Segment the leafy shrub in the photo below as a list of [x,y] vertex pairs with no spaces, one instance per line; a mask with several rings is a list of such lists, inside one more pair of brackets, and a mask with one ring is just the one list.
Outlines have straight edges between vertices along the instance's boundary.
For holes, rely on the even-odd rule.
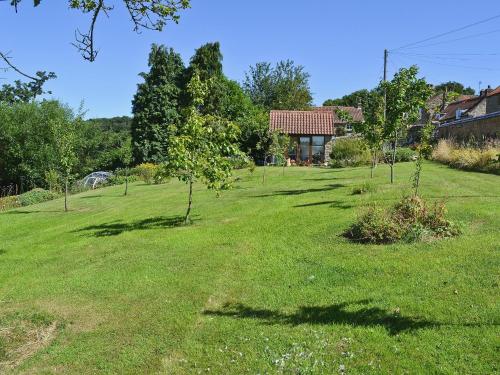
[[438,237],[449,237],[458,235],[461,231],[457,225],[446,219],[446,215],[447,211],[444,202],[436,202],[432,210],[423,218],[424,224],[429,229]]
[[432,158],[435,160],[448,165],[454,168],[479,171],[500,174],[500,148],[497,146],[488,146],[483,148],[477,147],[459,147],[448,140],[440,140],[438,144],[433,151]]
[[[410,148],[406,147],[401,147],[396,149],[396,154],[395,161],[396,163],[403,162],[407,162],[415,160],[417,156],[415,151]],[[392,156],[391,152],[389,149],[385,154],[385,159],[387,160],[391,160]]]
[[352,137],[348,138],[337,139],[333,144],[330,156],[330,165],[334,168],[339,168],[351,166],[356,166],[369,164],[370,160],[370,154],[366,144],[362,139]]
[[360,195],[376,191],[376,187],[373,183],[366,181],[359,185],[354,187],[352,191],[352,195]]
[[62,192],[62,188],[61,179],[59,174],[56,170],[52,169],[51,169],[45,172],[45,182],[47,185],[50,191],[58,193]]
[[18,196],[18,201],[19,199],[20,206],[27,206],[40,203],[58,198],[60,194],[46,190],[37,188],[22,194]]
[[401,239],[403,234],[401,228],[398,227],[387,211],[374,207],[370,207],[366,213],[359,217],[357,222],[352,225],[344,234],[347,237],[357,242],[364,243],[384,244],[396,242]]
[[18,199],[18,196],[8,196],[4,197],[0,197],[0,212],[14,208],[20,207],[20,203]]
[[410,196],[404,198],[395,205],[393,209],[393,217],[396,222],[403,226],[410,225],[414,223],[421,222],[426,215],[426,207],[424,201],[420,197],[416,196]]
[[166,183],[170,181],[170,177],[167,168],[165,164],[158,164],[154,174],[153,179],[154,184],[161,184]]
[[[116,185],[120,185],[125,184],[126,180],[127,177],[123,174],[117,174],[115,173],[107,180],[106,185],[111,186]],[[128,176],[128,182],[130,183],[135,182],[140,180],[140,177],[132,174]]]
[[409,242],[419,241],[429,238],[442,238],[455,236],[460,234],[460,229],[454,224],[446,219],[446,208],[443,202],[436,203],[430,210],[424,201],[418,196],[412,196],[404,198],[393,207],[388,210],[372,207],[355,222],[344,234],[348,238],[356,242],[365,243],[383,244],[392,243],[402,240]]
[[132,170],[132,174],[137,175],[139,179],[143,181],[147,184],[160,184],[165,182],[168,180],[164,165],[158,165],[151,163],[142,163],[136,167]]
[[255,165],[254,160],[249,157],[245,155],[239,155],[239,156],[232,158],[231,161],[232,165],[234,169],[244,169],[249,167],[252,163]]

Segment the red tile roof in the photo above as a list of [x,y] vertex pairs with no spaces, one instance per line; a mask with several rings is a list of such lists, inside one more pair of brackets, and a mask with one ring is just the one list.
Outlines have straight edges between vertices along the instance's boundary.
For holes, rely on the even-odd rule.
[[270,112],[270,130],[280,130],[287,134],[298,135],[302,134],[307,135],[334,135],[334,115],[333,111],[298,111],[274,110]]
[[363,121],[363,114],[360,108],[336,106],[328,106],[324,107],[316,107],[306,111],[274,110],[270,111],[270,130],[280,130],[287,134],[298,135],[302,134],[307,135],[334,135],[334,125],[344,123],[344,121],[340,120],[335,112],[336,109],[341,109],[347,111],[353,118],[354,122]]
[[322,106],[324,107],[319,107],[312,109],[315,110],[329,110],[333,112],[334,112],[334,119],[335,123],[344,123],[338,117],[336,113],[337,108],[338,109],[343,110],[349,113],[353,119],[354,122],[361,122],[364,120],[363,113],[361,108],[352,107],[340,106]]
[[444,121],[451,120],[456,118],[456,111],[460,109],[465,112],[469,111],[476,107],[485,97],[483,96],[475,96],[453,102],[448,105],[445,109],[444,114],[439,120]]
[[488,92],[487,96],[489,97],[493,96],[498,95],[500,94],[500,86],[497,87],[497,88],[489,92]]

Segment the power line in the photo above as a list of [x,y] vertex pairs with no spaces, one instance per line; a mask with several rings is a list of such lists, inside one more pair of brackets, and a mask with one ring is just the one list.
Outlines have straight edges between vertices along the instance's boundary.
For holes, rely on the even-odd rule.
[[438,56],[426,54],[414,53],[410,53],[394,52],[393,55],[415,56],[416,57],[425,57],[433,59],[442,60],[448,60],[465,61],[469,61],[471,60],[470,56],[469,58],[465,57],[442,56]]
[[441,41],[434,43],[423,45],[422,45],[411,47],[411,49],[420,48],[422,48],[450,43],[454,42],[473,38],[477,37],[491,34],[495,33],[500,32],[500,29],[496,29],[491,31],[470,35],[450,40]]
[[455,29],[442,33],[423,39],[416,42],[410,43],[402,46],[395,49],[391,50],[391,52],[394,51],[407,48],[422,43],[432,40],[457,32],[488,22],[495,19],[500,18],[500,14],[493,16],[473,23],[463,26],[459,28]]
[[[451,55],[470,56],[496,56],[500,55],[500,53],[431,53],[425,55],[434,56],[446,56]],[[397,53],[403,53],[401,52],[394,52]]]
[[483,67],[462,65],[450,64],[436,61],[430,60],[420,57],[412,57],[412,58],[398,54],[403,58],[411,61],[413,59],[419,60],[423,62],[428,63],[445,66],[460,68],[469,69],[479,70],[496,71],[500,71],[500,68]]

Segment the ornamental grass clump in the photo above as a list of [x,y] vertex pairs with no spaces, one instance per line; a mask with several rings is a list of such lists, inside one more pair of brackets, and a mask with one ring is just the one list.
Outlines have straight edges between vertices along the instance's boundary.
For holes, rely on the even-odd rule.
[[483,147],[460,147],[448,140],[440,140],[438,144],[432,152],[432,156],[433,160],[446,164],[454,168],[500,174],[500,147],[496,144],[487,145]]
[[430,209],[427,205],[419,196],[410,196],[403,199],[390,209],[383,209],[372,206],[362,215],[358,219],[355,223],[344,232],[344,236],[355,242],[363,243],[382,244],[394,243],[399,241],[412,242],[450,237],[460,234],[459,228],[446,218],[446,208],[444,202],[436,203]]

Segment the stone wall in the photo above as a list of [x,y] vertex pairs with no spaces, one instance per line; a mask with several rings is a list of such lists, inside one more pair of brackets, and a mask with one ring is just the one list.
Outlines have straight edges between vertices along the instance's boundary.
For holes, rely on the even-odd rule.
[[438,138],[453,139],[458,141],[467,140],[473,138],[479,141],[492,138],[500,139],[500,113],[492,113],[484,116],[452,122],[442,125],[438,129]]
[[475,117],[482,116],[486,114],[487,114],[487,100],[484,100],[487,98],[483,98],[476,107],[471,110],[467,112],[467,116],[470,117]]
[[325,136],[325,163],[329,163],[330,159],[330,155],[332,148],[333,140],[332,136]]
[[487,101],[487,106],[486,110],[488,114],[490,113],[499,112],[500,110],[500,93],[499,95],[495,95],[488,98]]

